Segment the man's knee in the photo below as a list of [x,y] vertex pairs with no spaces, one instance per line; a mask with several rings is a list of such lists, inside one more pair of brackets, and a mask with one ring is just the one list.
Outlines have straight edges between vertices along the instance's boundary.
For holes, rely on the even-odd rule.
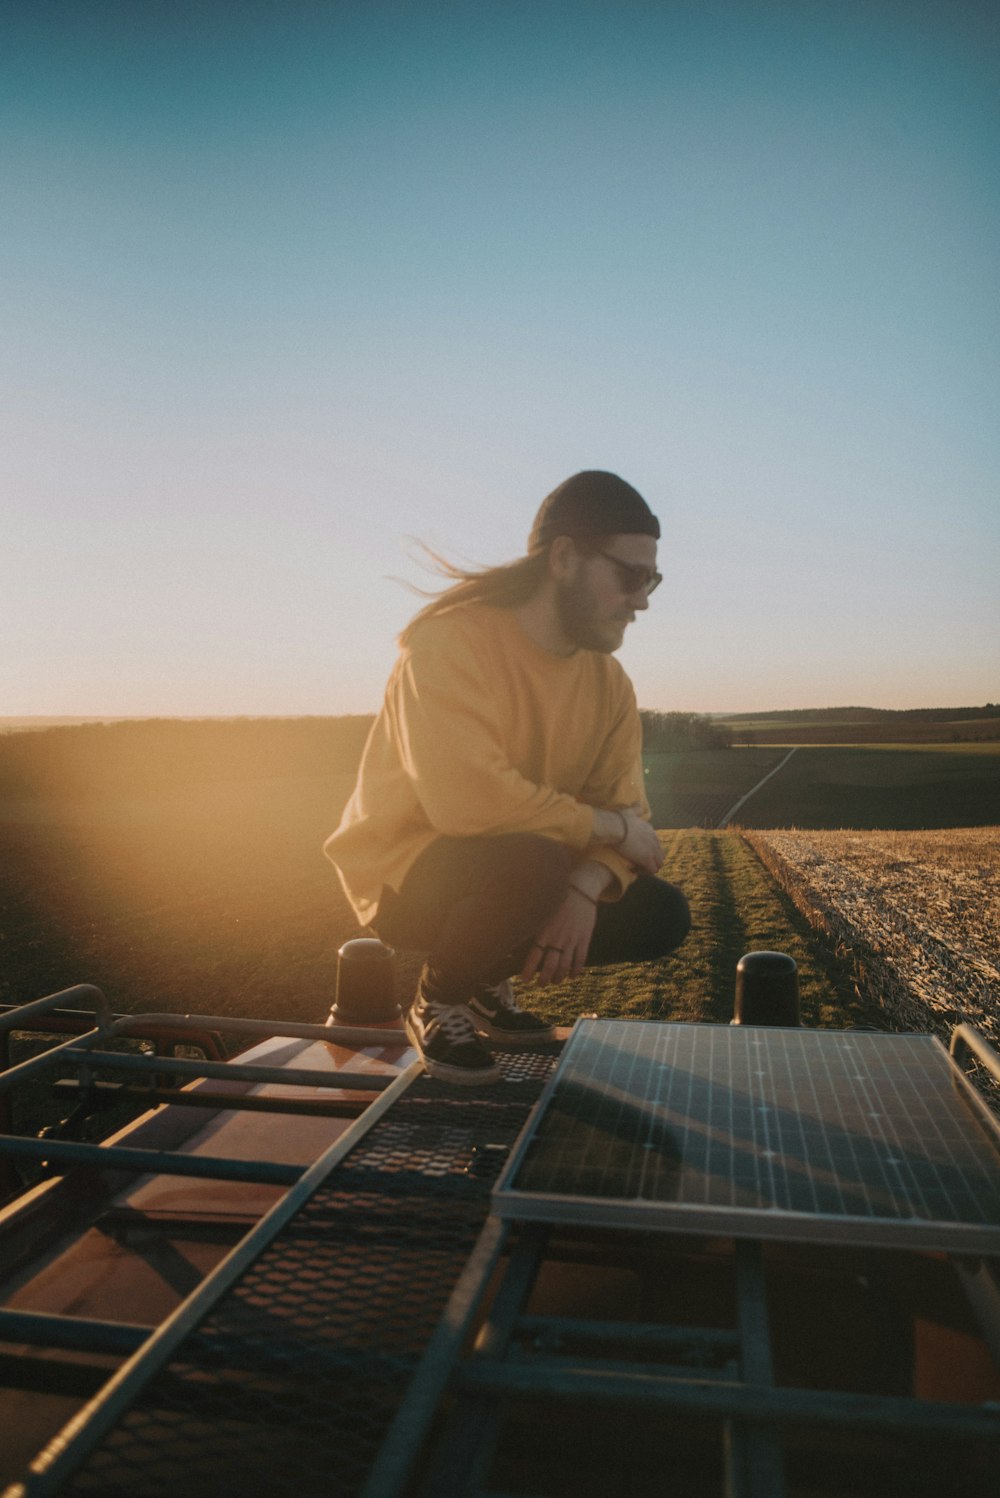
[[550,838],[534,834],[510,834],[509,839],[509,855],[517,878],[526,892],[530,891],[541,903],[557,903],[565,894],[574,862],[568,847]]
[[627,892],[622,903],[624,917],[626,900],[631,908],[628,912],[628,932],[631,960],[648,961],[668,955],[679,947],[690,932],[692,921],[687,899],[678,887],[656,876],[640,875]]
[[662,880],[656,880],[661,892],[663,937],[666,942],[662,955],[675,950],[686,938],[691,931],[692,919],[689,904],[682,891],[676,886]]

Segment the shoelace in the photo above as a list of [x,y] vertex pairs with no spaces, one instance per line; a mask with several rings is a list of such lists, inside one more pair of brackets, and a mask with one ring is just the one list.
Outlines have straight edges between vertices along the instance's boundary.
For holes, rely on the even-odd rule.
[[440,1030],[451,1045],[476,1040],[475,1030],[469,1017],[459,1005],[430,1005],[431,1013],[425,1021],[425,1028],[429,1035],[435,1030]]
[[519,1009],[514,999],[511,982],[508,978],[496,986],[487,988],[486,992],[492,995],[497,1002],[498,1006],[512,1013],[520,1013]]

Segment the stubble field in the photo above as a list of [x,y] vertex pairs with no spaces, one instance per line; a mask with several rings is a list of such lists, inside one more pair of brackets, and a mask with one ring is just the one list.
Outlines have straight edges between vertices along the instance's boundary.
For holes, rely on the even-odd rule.
[[994,1045],[1000,1044],[1000,827],[919,831],[782,830],[745,833],[745,837],[803,913],[852,963],[860,990],[885,1013],[887,1026],[936,1031],[946,1038],[953,1025],[964,1020],[981,1030]]

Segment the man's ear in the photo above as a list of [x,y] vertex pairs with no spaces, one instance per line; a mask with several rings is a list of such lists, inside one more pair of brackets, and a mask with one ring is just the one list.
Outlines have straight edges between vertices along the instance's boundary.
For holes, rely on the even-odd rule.
[[568,579],[575,574],[580,554],[573,539],[568,536],[558,536],[550,543],[549,556],[549,575],[560,581]]

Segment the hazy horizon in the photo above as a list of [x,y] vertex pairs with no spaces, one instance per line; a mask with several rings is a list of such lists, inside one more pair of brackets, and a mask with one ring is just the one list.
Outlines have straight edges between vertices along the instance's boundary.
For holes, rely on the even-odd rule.
[[[141,722],[162,720],[183,722],[291,719],[316,717],[323,718],[374,716],[379,709],[377,705],[357,713],[281,714],[277,713],[133,714],[106,714],[98,713],[74,715],[45,714],[23,715],[0,715],[0,732],[34,727],[67,726],[88,723]],[[764,708],[715,712],[702,715],[721,719],[753,716],[763,719],[801,713],[860,712],[940,713],[978,711],[995,705],[990,702],[977,704],[970,703],[889,709],[871,704],[843,703],[803,708]],[[667,708],[640,703],[640,711],[686,714],[691,713],[700,714],[700,710],[673,705]]]
[[336,716],[376,710],[414,597],[397,579],[424,583],[409,537],[458,559],[491,565],[521,554],[539,500],[569,473],[594,466],[619,472],[644,493],[662,522],[661,587],[619,654],[644,706],[716,714],[863,701],[894,710],[1000,698],[1000,305],[995,294],[1000,245],[1000,11],[989,4],[706,0],[448,3],[176,0],[171,6],[10,0],[0,61],[5,231],[0,247],[5,439],[0,455],[0,713],[20,717]]

